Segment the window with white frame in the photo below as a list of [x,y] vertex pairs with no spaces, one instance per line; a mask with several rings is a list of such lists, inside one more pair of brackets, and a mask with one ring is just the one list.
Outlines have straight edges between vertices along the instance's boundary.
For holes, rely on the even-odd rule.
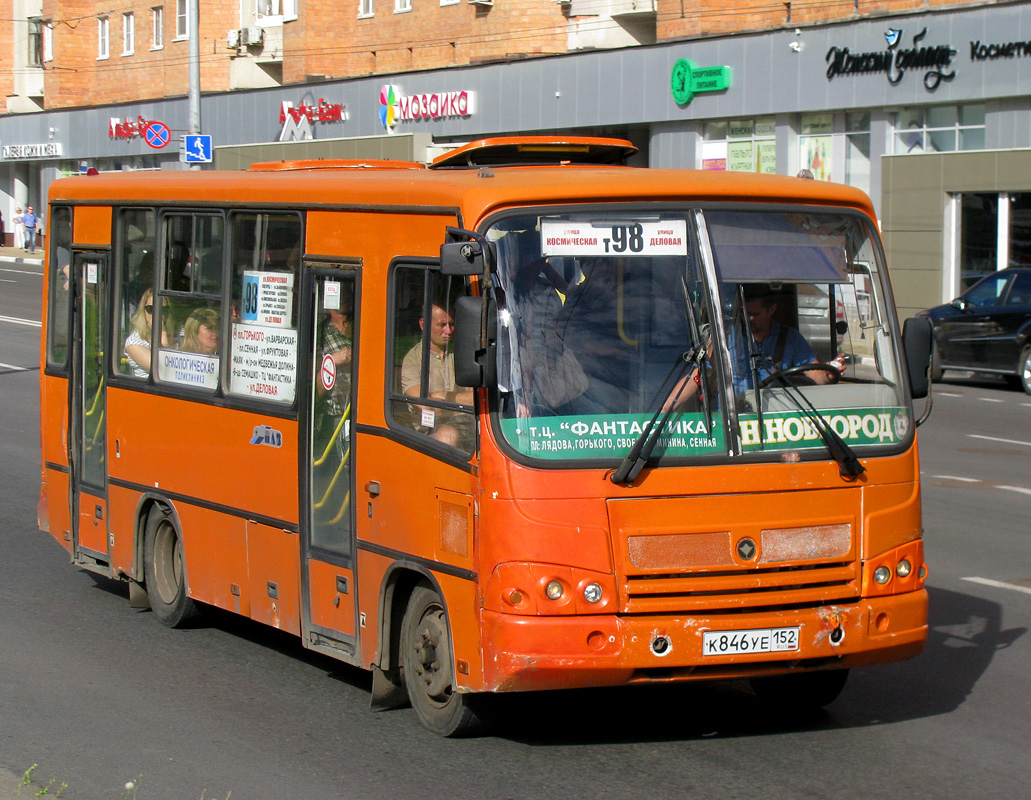
[[374,14],[373,0],[359,0],[359,18],[366,17],[372,17]]
[[100,18],[98,21],[98,49],[97,60],[109,58],[109,18]]
[[703,130],[701,169],[754,172],[773,174],[776,170],[776,122],[774,118],[756,118],[705,123]]
[[43,26],[43,62],[49,62],[53,60],[53,22],[47,21]]
[[158,6],[151,9],[152,15],[152,42],[151,49],[161,49],[163,46],[163,7]]
[[134,13],[129,12],[122,15],[123,31],[123,46],[122,55],[130,55],[134,53],[135,47],[135,18]]
[[293,21],[298,19],[298,0],[282,0],[282,13],[284,22],[287,21]]
[[176,0],[176,39],[183,39],[188,38],[189,34],[188,0]]
[[395,0],[394,13],[402,13],[411,11],[412,7],[412,0]]
[[897,154],[916,154],[928,152],[949,152],[959,150],[984,150],[986,124],[984,104],[970,104],[959,106],[913,107],[900,109],[895,115],[894,123],[893,152]]
[[832,180],[833,128],[834,114],[806,114],[801,116],[801,125],[799,139],[799,165],[801,169],[808,169],[816,180]]
[[845,135],[846,150],[845,157],[845,181],[849,185],[870,193],[871,159],[871,115],[869,111],[857,111],[845,113],[846,130]]

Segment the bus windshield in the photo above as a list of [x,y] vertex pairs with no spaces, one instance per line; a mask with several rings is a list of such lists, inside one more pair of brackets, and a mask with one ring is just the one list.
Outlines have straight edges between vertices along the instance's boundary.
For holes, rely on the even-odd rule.
[[498,377],[500,429],[505,440],[521,456],[558,462],[622,458],[653,422],[659,427],[652,456],[702,458],[748,454],[782,459],[789,450],[807,458],[826,457],[828,442],[819,427],[828,426],[853,451],[902,444],[912,429],[908,399],[904,391],[881,252],[869,220],[860,214],[814,207],[744,210],[738,206],[637,213],[599,211],[580,214],[543,213],[498,219],[486,234],[496,244],[498,260]]

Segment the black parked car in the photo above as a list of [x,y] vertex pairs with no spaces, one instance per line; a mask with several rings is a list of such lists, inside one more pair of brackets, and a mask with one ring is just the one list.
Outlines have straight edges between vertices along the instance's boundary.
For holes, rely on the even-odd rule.
[[1015,387],[1020,387],[1031,395],[1031,268],[1014,268],[991,273],[950,303],[920,312],[918,316],[928,316],[933,323],[935,348],[932,364],[932,380],[940,380],[943,370],[954,369],[1000,374]]

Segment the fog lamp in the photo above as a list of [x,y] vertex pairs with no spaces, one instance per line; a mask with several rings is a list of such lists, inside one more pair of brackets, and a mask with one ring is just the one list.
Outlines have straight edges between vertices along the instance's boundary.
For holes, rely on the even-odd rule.
[[882,585],[887,584],[891,578],[891,572],[889,568],[885,566],[881,566],[876,569],[873,576],[876,583]]
[[912,565],[908,560],[904,559],[898,563],[896,572],[900,578],[905,578],[912,572]]
[[603,591],[601,586],[597,583],[589,583],[584,589],[583,596],[586,601],[593,604],[598,602],[602,599]]
[[551,600],[557,600],[563,596],[563,588],[562,583],[556,580],[552,580],[547,585],[545,589],[546,597]]

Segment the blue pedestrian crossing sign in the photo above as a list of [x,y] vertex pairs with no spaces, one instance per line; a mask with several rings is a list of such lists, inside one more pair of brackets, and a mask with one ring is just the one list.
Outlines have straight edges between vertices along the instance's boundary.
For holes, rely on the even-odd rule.
[[212,143],[210,135],[194,135],[188,134],[183,137],[183,143],[180,150],[181,160],[186,163],[211,163],[213,159],[212,156]]

